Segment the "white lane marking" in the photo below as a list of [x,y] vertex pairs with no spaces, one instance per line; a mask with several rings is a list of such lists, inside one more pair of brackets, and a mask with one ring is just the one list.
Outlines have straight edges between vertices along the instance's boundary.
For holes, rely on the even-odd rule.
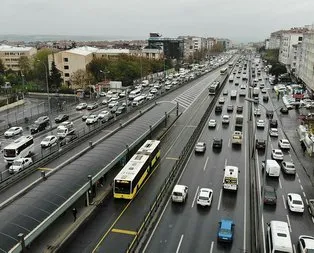
[[[247,179],[247,148],[245,148],[245,159],[244,176],[244,215],[244,226],[243,224],[244,229],[243,236],[243,252],[246,252],[246,234],[247,228],[246,230],[247,216],[246,217],[247,209],[246,211],[247,203],[247,183],[246,185]],[[247,143],[247,139],[245,139],[245,146],[248,147]]]
[[301,181],[299,177],[298,180],[299,184],[301,184]]
[[303,190],[303,195],[305,199],[306,197],[306,195],[304,191]]
[[286,203],[284,195],[282,195],[283,200],[284,208],[287,209]]
[[296,250],[296,247],[294,243],[293,246],[294,252],[298,252]]
[[225,159],[225,167],[227,164],[227,159]]
[[303,187],[300,183],[300,187],[303,192]]
[[219,126],[219,123],[216,130],[219,131],[220,124]]
[[180,249],[181,244],[183,240],[184,235],[182,234],[177,248],[176,253],[178,253]]
[[272,142],[271,145],[271,149],[274,149],[273,146]]
[[309,205],[308,199],[305,199],[307,205]]
[[191,208],[193,208],[195,203],[196,198],[199,191],[199,186],[198,186],[194,197],[193,200]]
[[204,172],[206,169],[207,165],[209,158],[210,157],[207,157],[203,168]]
[[264,220],[264,216],[262,213],[262,227],[263,241],[263,248],[265,253],[266,251],[266,244],[265,237],[266,239],[265,233]]
[[229,137],[228,144],[228,148],[230,148],[231,139]]
[[297,174],[296,172],[296,177],[299,178],[298,172]]
[[313,223],[314,223],[314,217],[311,218]]
[[211,242],[210,253],[214,253],[213,252],[214,241]]
[[291,234],[292,232],[291,223],[290,222],[289,215],[288,214],[286,215],[289,228],[290,232]]
[[222,197],[222,189],[220,189],[220,191],[218,203],[217,210],[219,211]]
[[279,179],[279,186],[282,190],[282,184],[280,178]]

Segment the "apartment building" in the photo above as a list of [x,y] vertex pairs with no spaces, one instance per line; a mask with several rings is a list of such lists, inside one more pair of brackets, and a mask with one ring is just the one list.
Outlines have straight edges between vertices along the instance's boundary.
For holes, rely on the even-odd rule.
[[4,45],[0,45],[0,58],[2,61],[6,69],[11,69],[14,71],[20,71],[19,60],[21,56],[30,57],[31,57],[37,53],[37,49],[33,47],[12,46],[6,45],[2,44]]
[[295,70],[296,64],[296,60],[297,45],[302,43],[303,37],[303,33],[308,30],[304,28],[293,28],[288,31],[283,33],[282,33],[279,51],[279,62],[285,65],[286,65],[287,68],[289,72]]
[[308,32],[304,33],[302,46],[301,47],[301,52],[299,58],[299,62],[297,66],[297,73],[299,78],[305,83],[307,87],[314,91],[314,29],[313,29]]
[[[51,69],[51,64],[53,60],[57,68],[60,72],[63,79],[64,85],[69,85],[70,83],[71,75],[78,70],[86,70],[86,66],[91,62],[93,58],[97,57],[98,58],[104,58],[111,59],[116,57],[122,54],[133,54],[132,50],[126,49],[101,49],[93,47],[83,46],[85,47],[80,47],[67,50],[52,54],[48,56],[49,69]],[[156,57],[153,52],[147,52],[149,57],[151,53],[151,58]]]
[[281,30],[271,33],[269,40],[268,47],[265,48],[267,49],[279,49],[280,47],[281,40],[283,32],[284,33],[288,31],[285,30]]

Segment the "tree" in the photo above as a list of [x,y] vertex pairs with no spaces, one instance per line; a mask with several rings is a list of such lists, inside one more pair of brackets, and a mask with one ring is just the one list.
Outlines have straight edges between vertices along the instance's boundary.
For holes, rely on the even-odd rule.
[[37,52],[33,59],[33,79],[37,82],[45,89],[46,89],[46,68],[48,68],[48,55],[51,54],[51,50],[49,49],[41,49],[41,50]]
[[278,76],[287,72],[286,69],[287,68],[283,65],[279,63],[274,63],[276,64],[272,65],[271,70],[270,68],[269,72],[271,75],[275,75],[277,79]]
[[61,85],[62,81],[61,74],[59,70],[57,69],[54,61],[52,61],[50,74],[49,77],[49,86],[50,88],[59,89]]
[[32,69],[31,62],[29,58],[25,56],[21,56],[19,59],[19,63],[20,69],[22,74],[24,75],[25,79],[29,79],[30,77],[30,76]]
[[95,80],[92,75],[84,70],[80,69],[81,70],[78,70],[71,75],[70,82],[72,86],[73,89],[80,89],[78,88],[85,90],[87,86],[95,83]]
[[224,51],[224,47],[223,43],[219,42],[218,42],[214,44],[210,51],[213,52],[217,53],[222,52]]
[[5,67],[1,59],[0,60],[0,74],[4,74],[5,72]]

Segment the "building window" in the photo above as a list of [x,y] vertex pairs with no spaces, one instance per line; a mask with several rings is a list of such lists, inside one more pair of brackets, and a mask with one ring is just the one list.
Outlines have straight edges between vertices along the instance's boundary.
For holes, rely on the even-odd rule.
[[64,69],[69,69],[69,67],[70,66],[66,65],[65,64]]
[[298,41],[302,41],[303,37],[299,37],[298,40]]
[[70,76],[69,73],[65,73],[64,75],[65,77],[69,77]]
[[64,58],[64,62],[68,62],[68,58]]

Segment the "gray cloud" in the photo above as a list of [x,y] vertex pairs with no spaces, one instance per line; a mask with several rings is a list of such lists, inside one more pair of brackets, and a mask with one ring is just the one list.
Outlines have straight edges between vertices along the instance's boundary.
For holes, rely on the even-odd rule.
[[262,40],[275,30],[286,29],[295,26],[302,26],[313,23],[314,0],[304,0],[297,2],[293,0],[239,0],[235,1],[229,0],[161,0],[157,1],[141,0],[117,0],[113,1],[93,0],[22,0],[2,0],[1,7],[2,16],[0,22],[1,34],[42,34],[75,35],[121,36],[133,38],[146,38],[149,32],[159,32],[166,36],[190,35],[203,36],[226,37],[239,41]]

